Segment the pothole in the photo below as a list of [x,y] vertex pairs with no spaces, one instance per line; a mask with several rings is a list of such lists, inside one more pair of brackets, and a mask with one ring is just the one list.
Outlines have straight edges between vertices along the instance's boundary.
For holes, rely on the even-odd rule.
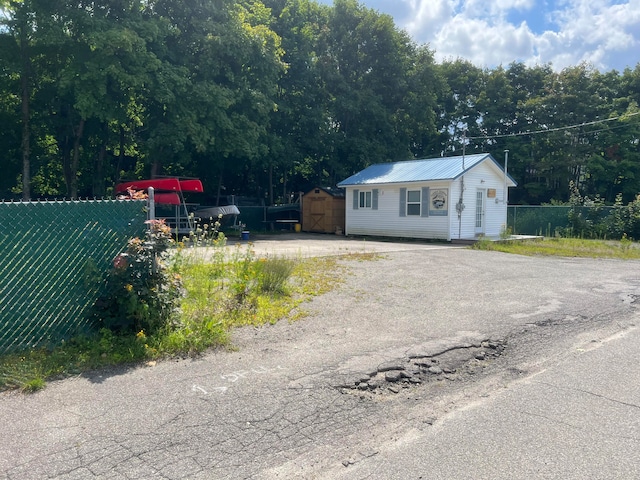
[[488,363],[501,356],[506,347],[506,340],[487,340],[478,345],[466,345],[450,349],[441,353],[427,356],[413,356],[384,363],[380,365],[371,372],[354,377],[348,382],[338,386],[344,393],[354,393],[361,394],[365,392],[375,395],[391,395],[398,394],[403,390],[435,382],[455,381],[482,371]]

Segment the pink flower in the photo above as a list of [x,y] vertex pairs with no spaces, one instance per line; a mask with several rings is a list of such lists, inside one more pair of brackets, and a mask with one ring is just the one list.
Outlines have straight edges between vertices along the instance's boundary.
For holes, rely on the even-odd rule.
[[127,268],[128,264],[127,258],[124,254],[120,254],[114,258],[113,263],[114,268],[119,270]]

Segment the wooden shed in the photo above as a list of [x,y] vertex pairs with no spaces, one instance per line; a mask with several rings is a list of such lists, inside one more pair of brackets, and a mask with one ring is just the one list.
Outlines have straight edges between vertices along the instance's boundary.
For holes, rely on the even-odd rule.
[[344,231],[345,225],[345,194],[343,189],[323,187],[317,187],[304,194],[302,201],[302,230],[306,232],[335,233],[340,233]]

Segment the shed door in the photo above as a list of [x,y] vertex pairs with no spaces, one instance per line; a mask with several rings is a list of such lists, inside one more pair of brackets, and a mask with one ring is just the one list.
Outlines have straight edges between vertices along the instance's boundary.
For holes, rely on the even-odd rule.
[[316,197],[311,199],[310,211],[311,223],[310,231],[326,232],[326,211],[327,207],[326,203],[326,198],[322,197]]
[[485,195],[485,189],[478,189],[476,193],[476,199],[475,222],[475,235],[484,234],[485,216],[485,205],[484,201]]

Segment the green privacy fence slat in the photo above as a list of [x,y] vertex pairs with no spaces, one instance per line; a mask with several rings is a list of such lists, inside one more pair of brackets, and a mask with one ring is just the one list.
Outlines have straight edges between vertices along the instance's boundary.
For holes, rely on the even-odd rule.
[[[596,208],[590,207],[578,207],[549,205],[537,206],[519,206],[513,205],[508,207],[507,225],[511,227],[513,234],[532,235],[554,236],[557,229],[567,227],[569,223],[569,212],[573,209],[584,218],[596,222],[602,220],[612,213],[616,207],[611,206],[601,206]],[[624,209],[627,207],[618,207],[617,208]]]
[[77,201],[0,203],[0,354],[27,348],[54,344],[77,333],[88,331],[92,326],[87,314],[101,292],[106,274],[114,257],[125,249],[129,238],[144,235],[146,215],[144,201],[101,200],[97,201]]

